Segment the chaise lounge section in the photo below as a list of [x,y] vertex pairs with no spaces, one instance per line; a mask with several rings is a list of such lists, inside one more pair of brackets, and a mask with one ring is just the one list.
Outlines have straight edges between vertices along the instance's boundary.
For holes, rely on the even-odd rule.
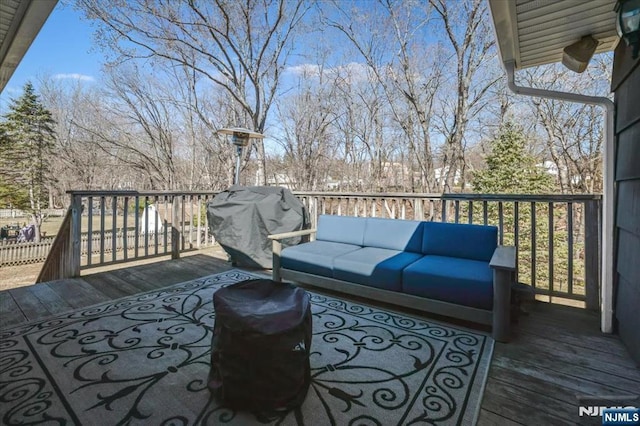
[[[507,341],[509,334],[510,291],[515,271],[515,247],[497,246],[497,228],[492,226],[457,224],[376,218],[364,218],[328,215],[321,215],[318,220],[318,228],[269,236],[273,241],[273,280],[288,280],[373,299],[406,307],[492,326],[493,338],[499,341]],[[315,233],[315,240],[283,249],[282,241],[292,237]]]

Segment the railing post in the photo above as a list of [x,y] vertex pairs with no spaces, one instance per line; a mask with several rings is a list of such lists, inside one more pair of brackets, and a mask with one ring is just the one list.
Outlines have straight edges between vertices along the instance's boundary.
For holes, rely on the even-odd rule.
[[416,220],[420,221],[424,220],[424,215],[422,199],[418,198],[414,198],[416,199],[413,199],[414,209],[414,215],[413,219]]
[[585,226],[585,285],[586,309],[597,311],[600,309],[600,251],[601,247],[600,234],[600,210],[601,200],[590,200],[585,202]]
[[180,197],[177,195],[172,195],[172,235],[171,248],[172,246],[171,255],[172,259],[180,259],[180,246],[181,234],[180,229],[178,226],[180,214],[179,203]]
[[81,249],[81,226],[82,204],[82,199],[80,195],[72,194],[71,207],[72,205],[72,215],[71,236],[72,246],[71,255],[69,259],[69,270],[71,273],[71,277],[80,277]]

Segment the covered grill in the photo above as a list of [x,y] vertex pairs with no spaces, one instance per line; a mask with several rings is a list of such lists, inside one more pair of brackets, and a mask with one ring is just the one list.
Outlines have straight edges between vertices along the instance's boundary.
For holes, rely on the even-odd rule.
[[[255,268],[272,268],[272,247],[267,235],[301,230],[307,228],[308,220],[306,210],[300,201],[287,189],[279,187],[245,187],[235,185],[215,196],[213,200],[207,204],[207,216],[211,232],[229,256],[234,265]],[[289,245],[298,244],[301,237],[297,237],[285,242]]]

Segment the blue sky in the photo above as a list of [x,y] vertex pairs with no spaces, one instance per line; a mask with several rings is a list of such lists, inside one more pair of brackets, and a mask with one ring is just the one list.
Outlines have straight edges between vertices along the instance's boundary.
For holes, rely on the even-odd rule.
[[8,99],[19,96],[25,83],[30,80],[37,85],[38,76],[51,76],[57,78],[81,78],[87,81],[99,78],[102,56],[101,52],[92,48],[92,28],[90,23],[82,18],[82,14],[71,7],[59,2],[44,25],[6,86],[1,95],[2,101],[0,106],[5,106]]

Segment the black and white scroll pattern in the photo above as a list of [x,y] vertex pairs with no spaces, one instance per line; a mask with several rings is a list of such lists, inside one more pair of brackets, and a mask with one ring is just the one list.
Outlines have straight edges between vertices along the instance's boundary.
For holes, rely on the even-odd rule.
[[252,424],[363,425],[463,424],[472,422],[481,399],[482,385],[487,373],[493,341],[484,335],[312,293],[313,335],[311,360],[312,382],[304,404],[292,412],[268,413],[235,412],[218,405],[206,387],[214,319],[212,295],[219,288],[254,276],[237,270],[90,308],[4,331],[0,335],[0,423],[7,425],[38,424],[114,424],[193,425]]

